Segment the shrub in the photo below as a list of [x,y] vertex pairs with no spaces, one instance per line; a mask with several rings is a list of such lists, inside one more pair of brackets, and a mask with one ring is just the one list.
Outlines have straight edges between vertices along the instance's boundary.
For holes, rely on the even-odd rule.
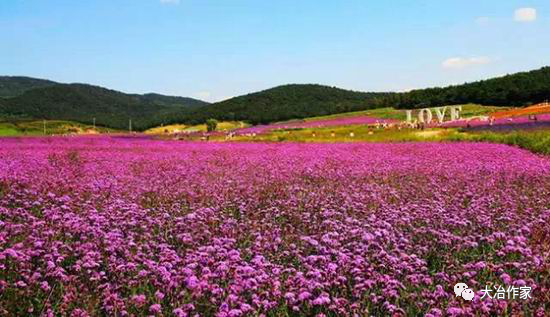
[[206,121],[207,131],[210,132],[215,131],[217,127],[218,123],[218,121],[214,119],[209,119]]

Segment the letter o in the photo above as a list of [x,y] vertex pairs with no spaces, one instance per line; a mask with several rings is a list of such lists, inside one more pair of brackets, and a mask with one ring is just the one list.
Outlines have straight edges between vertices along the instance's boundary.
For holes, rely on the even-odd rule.
[[[427,124],[431,123],[433,117],[432,114],[431,110],[427,108],[423,109],[421,109],[418,114],[418,118],[419,122],[423,123],[427,123]],[[424,114],[426,111],[426,118],[424,118]]]

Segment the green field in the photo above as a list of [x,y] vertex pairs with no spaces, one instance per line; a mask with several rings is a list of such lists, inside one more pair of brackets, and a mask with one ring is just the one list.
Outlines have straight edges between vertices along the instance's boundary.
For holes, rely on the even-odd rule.
[[[361,116],[368,116],[383,119],[406,120],[406,112],[402,109],[396,109],[391,107],[382,108],[362,111],[344,113],[325,116],[312,117],[304,119],[306,121],[311,121],[324,120],[338,118]],[[486,106],[474,104],[466,104],[464,105],[460,105],[462,108],[461,117],[468,117],[488,115],[493,112],[507,110],[511,108],[490,106]],[[450,119],[450,112],[448,109],[445,115],[446,119]],[[414,110],[415,114],[419,110]]]
[[[541,154],[550,154],[550,129],[544,129],[502,131],[498,132],[492,131],[467,131],[457,128],[433,128],[422,130],[405,128],[379,129],[365,125],[344,126],[317,128],[305,128],[274,130],[264,134],[259,134],[253,137],[247,136],[236,136],[232,141],[275,142],[323,142],[327,143],[336,142],[419,142],[427,141],[436,142],[457,142],[461,141],[501,143],[520,147]],[[379,109],[308,118],[304,121],[314,121],[338,118],[360,116],[368,116],[386,119],[406,120],[405,111],[392,108]],[[495,107],[472,104],[462,105],[461,117],[486,116],[493,112],[505,110],[510,108]],[[223,137],[214,137],[213,140],[222,141]]]
[[0,124],[0,136],[15,136],[19,134],[19,131],[14,127],[10,124]]
[[291,129],[279,130],[264,134],[259,134],[254,137],[238,136],[232,140],[239,141],[285,142],[323,142],[327,143],[338,142],[398,142],[421,141],[438,141],[449,138],[451,135],[460,134],[457,129],[431,129],[422,131],[414,129],[378,129],[363,125],[319,128],[297,129]]
[[[92,126],[69,121],[55,120],[48,120],[46,123],[45,135],[79,134],[111,133],[117,130],[100,127],[95,128]],[[0,120],[0,136],[35,136],[44,135],[44,120],[20,120],[14,121]]]
[[[427,141],[434,142],[454,142],[463,141],[501,143],[520,147],[541,154],[550,154],[550,130],[546,129],[497,132],[488,131],[476,132],[466,132],[460,129],[452,128],[445,129],[437,128],[422,130],[404,128],[380,129],[365,125],[353,125],[332,127],[287,129],[276,130],[263,134],[259,134],[254,137],[246,136],[236,136],[231,141],[260,142],[322,142],[326,143],[341,142],[419,142]],[[44,135],[44,124],[42,120],[24,120],[14,121],[0,120],[0,136],[37,136]],[[46,135],[110,133],[118,131],[97,126],[95,130],[92,126],[68,121],[52,120],[46,122]],[[359,116],[370,116],[385,119],[405,120],[406,116],[405,111],[392,108],[381,108],[379,109],[308,118],[304,121],[313,121],[337,118]],[[493,107],[468,104],[462,106],[462,117],[468,117],[486,115],[492,112],[505,109],[500,107]],[[221,122],[218,126],[218,130],[229,130],[243,127],[243,122]],[[193,129],[199,131],[206,131],[206,127],[202,125],[193,126],[173,125],[183,130]],[[214,136],[209,140],[216,141],[225,141],[225,136]],[[151,128],[150,133],[159,132]],[[201,136],[197,136],[197,141]]]
[[461,141],[482,142],[499,143],[506,144],[523,148],[535,153],[550,155],[550,129],[539,129],[537,130],[519,130],[507,132],[487,132],[489,131],[474,133],[460,133],[449,135],[449,141]]
[[[411,129],[376,129],[371,127],[356,125],[358,126],[350,126],[306,129],[291,129],[274,131],[270,133],[256,135],[255,137],[237,136],[232,141],[275,142],[319,142],[323,143],[346,142],[462,142],[460,141],[499,143],[517,146],[541,154],[550,154],[550,129],[520,130],[504,132],[493,132],[489,131],[479,132],[466,132],[461,129],[452,128],[446,129],[435,128],[423,130]],[[223,141],[222,136],[212,140]]]

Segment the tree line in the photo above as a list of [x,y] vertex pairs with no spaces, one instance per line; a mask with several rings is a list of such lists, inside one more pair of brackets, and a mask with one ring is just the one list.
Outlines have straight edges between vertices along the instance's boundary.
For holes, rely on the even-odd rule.
[[[118,129],[128,129],[128,119],[132,119],[133,128],[138,131],[165,124],[182,123],[190,125],[206,123],[210,118],[222,121],[243,121],[253,124],[264,124],[281,121],[386,107],[394,107],[400,109],[414,109],[447,105],[472,103],[497,106],[525,106],[550,99],[550,66],[533,71],[518,73],[497,78],[459,85],[437,88],[419,89],[404,93],[373,93],[352,91],[320,85],[285,85],[212,104],[189,98],[164,96],[156,94],[132,95],[94,86],[78,84],[67,85],[63,84],[39,83],[19,79],[10,87],[10,91],[25,91],[20,95],[9,98],[0,98],[0,117],[14,119],[21,118],[54,119],[70,120],[90,124],[94,117],[98,125]],[[31,84],[48,86],[27,90],[25,85]],[[5,89],[10,78],[4,78]]]

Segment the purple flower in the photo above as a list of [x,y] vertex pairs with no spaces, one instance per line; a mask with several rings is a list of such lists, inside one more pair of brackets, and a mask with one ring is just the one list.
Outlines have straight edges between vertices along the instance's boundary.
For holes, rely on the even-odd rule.
[[137,307],[140,307],[144,305],[146,301],[146,296],[142,294],[138,295],[136,295],[132,296],[132,300]]
[[241,310],[237,309],[233,309],[229,311],[228,316],[231,317],[237,317],[242,315],[244,313]]
[[[0,269],[4,274],[0,282],[0,293],[20,295],[6,298],[2,306],[6,315],[37,314],[36,307],[17,298],[47,298],[60,302],[43,309],[44,316],[75,314],[92,315],[100,310],[107,315],[172,314],[178,316],[225,316],[272,315],[287,311],[297,315],[360,315],[375,307],[382,314],[401,314],[425,307],[429,316],[456,315],[520,315],[525,311],[541,312],[548,287],[542,284],[546,254],[542,245],[549,217],[550,158],[505,145],[478,143],[356,143],[352,144],[232,143],[168,141],[109,136],[71,138],[0,138]],[[479,293],[486,283],[533,287],[530,301],[466,301],[453,295],[453,286],[460,280]]]
[[161,292],[157,290],[155,293],[155,297],[158,301],[162,301],[164,299],[165,295]]
[[461,308],[455,307],[451,307],[447,309],[447,314],[451,315],[452,316],[456,316],[462,314],[463,310]]
[[500,275],[500,279],[505,283],[503,284],[510,284],[512,280],[511,281],[511,277],[508,274],[504,273]]
[[192,290],[196,289],[197,288],[199,284],[199,280],[194,276],[191,276],[186,279],[186,281],[187,287]]
[[324,294],[320,296],[313,300],[313,305],[325,305],[330,304],[331,301],[327,294]]
[[149,307],[149,312],[153,314],[157,314],[160,313],[161,309],[161,305],[159,304],[154,304]]
[[298,298],[301,301],[303,301],[311,297],[311,294],[308,292],[304,292],[306,291],[299,293]]

